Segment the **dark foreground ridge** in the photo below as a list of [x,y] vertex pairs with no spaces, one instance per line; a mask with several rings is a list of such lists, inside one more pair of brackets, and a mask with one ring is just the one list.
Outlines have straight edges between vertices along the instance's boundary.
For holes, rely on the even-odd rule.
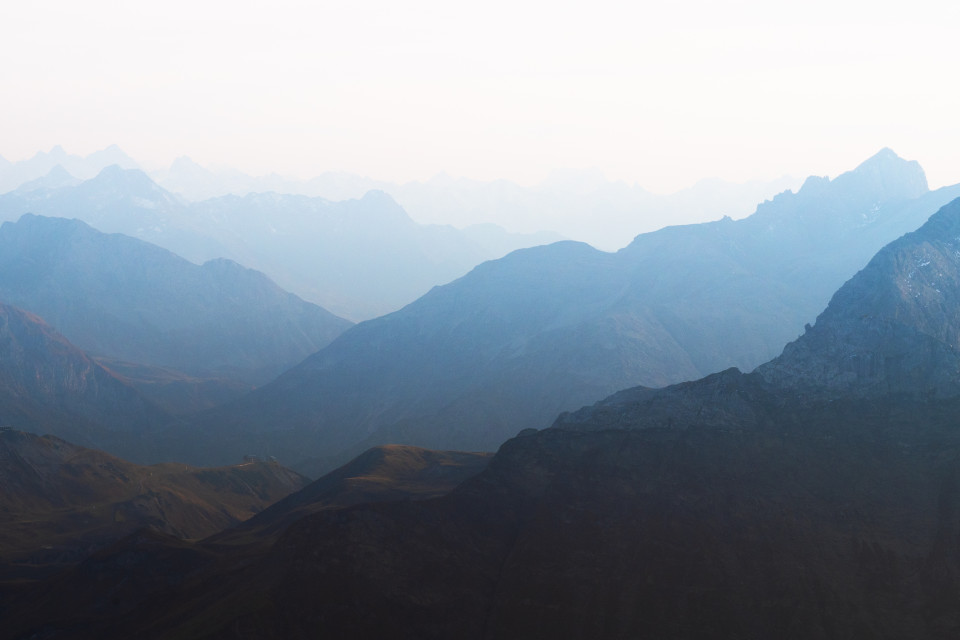
[[189,539],[203,538],[246,519],[307,484],[306,478],[275,463],[257,460],[222,468],[196,468],[174,463],[141,466],[93,449],[84,448],[52,436],[41,436],[6,428],[0,431],[0,581],[49,574],[72,564],[147,525],[168,535]]

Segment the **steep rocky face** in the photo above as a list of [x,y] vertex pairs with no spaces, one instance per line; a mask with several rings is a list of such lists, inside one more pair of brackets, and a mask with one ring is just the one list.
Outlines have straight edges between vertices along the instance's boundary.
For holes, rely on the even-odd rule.
[[143,364],[173,368],[193,375],[232,378],[256,384],[264,382],[325,345],[351,324],[280,289],[262,274],[223,259],[196,266],[160,248],[126,236],[102,234],[79,221],[26,215],[16,223],[5,223],[0,229],[0,298],[41,315],[78,346],[95,354]]
[[157,428],[169,420],[168,415],[110,372],[96,363],[39,318],[14,307],[0,304],[0,425],[56,434],[74,439],[90,446],[117,448],[135,456],[145,456],[149,448],[146,441]]
[[895,241],[878,253],[867,266],[838,291],[827,308],[801,338],[787,346],[781,356],[757,370],[769,382],[824,396],[871,396],[892,393],[946,397],[960,396],[960,199],[943,208],[918,230]]
[[751,218],[669,228],[641,236],[618,254],[607,254],[574,242],[521,251],[479,266],[462,279],[438,288],[396,313],[359,325],[273,383],[203,422],[211,434],[228,431],[254,450],[266,450],[296,465],[304,447],[322,461],[310,470],[329,469],[370,446],[392,441],[446,449],[491,450],[524,427],[545,427],[562,411],[570,411],[633,385],[659,387],[734,367],[747,371],[777,355],[827,303],[831,294],[886,243],[920,225],[960,187],[928,193],[921,168],[886,150],[836,180],[811,179],[798,194],[786,193],[760,206]]
[[805,334],[785,347],[781,355],[747,375],[734,368],[699,380],[657,390],[639,387],[622,391],[590,407],[559,417],[555,426],[566,429],[633,428],[662,427],[755,425],[785,412],[804,411],[806,407],[842,399],[899,397],[906,400],[948,400],[960,396],[960,246],[960,198],[943,207],[920,228],[885,246],[865,267],[839,289],[813,326],[807,326]]

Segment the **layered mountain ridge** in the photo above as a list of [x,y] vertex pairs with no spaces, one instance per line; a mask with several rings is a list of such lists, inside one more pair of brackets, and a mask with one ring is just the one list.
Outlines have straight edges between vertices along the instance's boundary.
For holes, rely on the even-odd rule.
[[[505,443],[481,472],[438,499],[368,503],[314,511],[272,532],[268,551],[250,530],[256,555],[234,546],[190,545],[140,533],[13,601],[6,612],[18,638],[37,633],[139,635],[210,638],[239,637],[238,629],[263,638],[312,638],[320,627],[329,637],[464,638],[647,637],[692,638],[954,638],[960,630],[960,432],[956,427],[960,396],[954,359],[960,293],[958,235],[960,200],[943,207],[919,231],[890,244],[840,289],[814,325],[769,363],[748,374],[732,369],[663,389],[633,388],[559,419],[553,428],[525,431]],[[356,466],[367,470],[386,454],[375,451]],[[870,366],[846,366],[851,353]],[[114,601],[103,595],[131,583]],[[823,375],[825,365],[841,370],[838,376]],[[121,564],[128,557],[138,557],[138,567]],[[329,486],[341,480],[344,473],[330,475]]]
[[942,401],[949,403],[960,397],[960,237],[960,198],[941,208],[918,230],[905,235],[883,248],[865,267],[839,289],[813,326],[808,325],[804,334],[784,347],[782,354],[747,375],[734,368],[696,381],[660,389],[638,388],[626,389],[594,405],[560,417],[554,426],[562,429],[643,427],[674,428],[694,426],[758,425],[772,420],[787,410],[795,412],[809,406],[835,402],[858,403],[880,398],[896,398],[905,403]]
[[[960,395],[953,362],[921,348],[919,363],[893,359],[885,368],[857,370],[841,390],[808,361],[842,364],[848,352],[884,361],[890,343],[951,345],[960,282],[951,278],[960,256],[953,251],[960,201],[941,209],[921,230],[891,244],[838,292],[814,326],[770,363],[747,375],[733,369],[661,390],[634,388],[560,419],[552,429],[526,431],[505,443],[483,471],[441,498],[419,502],[369,503],[311,513],[290,524],[259,563],[233,565],[229,580],[195,562],[183,569],[193,576],[182,596],[168,600],[163,616],[149,615],[156,590],[128,599],[116,618],[95,607],[43,618],[58,629],[82,619],[89,629],[153,630],[159,637],[177,637],[189,629],[205,628],[197,637],[233,637],[239,627],[265,638],[310,638],[320,624],[331,637],[466,638],[641,637],[852,638],[952,638],[960,631],[960,557],[955,542],[960,536],[960,434],[955,427]],[[127,578],[111,568],[116,557],[132,550],[160,559],[172,546],[151,552],[148,545],[133,539],[93,559],[42,594],[48,604],[85,584],[84,575],[108,576],[107,585]],[[936,265],[944,277],[926,282],[947,301],[928,309],[923,293],[906,286],[918,255]],[[848,323],[869,327],[873,334],[833,329]],[[911,377],[918,366],[931,375]],[[828,393],[815,392],[820,379]]]
[[670,228],[640,236],[615,255],[573,242],[523,250],[484,264],[457,281],[436,289],[398,312],[360,324],[268,386],[204,419],[209,434],[233,433],[251,449],[268,451],[294,464],[304,449],[315,451],[311,471],[328,469],[371,445],[395,442],[447,449],[488,450],[525,427],[547,427],[555,416],[634,385],[663,386],[733,367],[748,370],[775,356],[828,303],[831,294],[887,242],[918,226],[947,201],[960,194],[960,186],[929,192],[920,166],[885,150],[833,181],[812,178],[798,194],[786,193],[763,205],[749,218]]
[[462,275],[479,262],[502,256],[511,249],[544,243],[560,238],[554,234],[510,234],[499,228],[457,230],[448,226],[416,224],[387,194],[373,190],[358,198],[337,202],[320,198],[269,192],[224,196],[191,204],[156,184],[143,171],[110,166],[80,184],[58,186],[52,175],[49,188],[40,185],[0,195],[0,219],[12,221],[27,213],[80,219],[104,233],[122,233],[160,246],[198,264],[224,257],[264,272],[285,288],[336,313],[356,319],[367,319],[399,308],[436,286]]
[[198,376],[230,378],[258,385],[327,344],[351,323],[280,289],[264,275],[227,260],[213,260],[199,267],[159,247],[123,235],[99,233],[81,221],[25,215],[15,223],[5,222],[0,229],[0,299],[42,316],[79,347],[94,354],[142,364],[171,368]]

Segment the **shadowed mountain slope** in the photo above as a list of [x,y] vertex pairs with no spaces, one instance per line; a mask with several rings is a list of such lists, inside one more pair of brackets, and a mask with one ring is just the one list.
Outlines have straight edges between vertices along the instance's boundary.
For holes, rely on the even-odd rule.
[[150,450],[149,439],[158,427],[170,420],[169,415],[87,356],[38,317],[11,306],[0,304],[0,426],[14,427],[31,431],[52,433],[92,446],[119,449],[135,457],[147,456]]
[[826,397],[859,396],[867,397],[892,392],[924,397],[951,398],[960,395],[960,210],[960,200],[955,200],[943,208],[918,230],[902,237],[879,252],[866,267],[838,291],[827,308],[802,338],[789,345],[780,357],[758,369],[760,375],[774,383],[803,389],[805,393]]
[[[311,469],[328,469],[369,446],[391,441],[447,449],[489,450],[524,427],[545,427],[557,415],[633,385],[660,386],[694,378],[733,366],[748,370],[776,355],[824,306],[832,293],[885,243],[921,224],[960,187],[928,192],[921,167],[886,150],[832,181],[811,177],[797,195],[789,192],[761,205],[751,218],[671,228],[643,235],[614,255],[574,242],[517,251],[501,260],[484,263],[459,280],[436,289],[398,312],[358,325],[276,381],[205,418],[202,429],[219,441],[228,432],[251,449],[272,453],[294,464],[303,454],[326,460]],[[212,455],[210,448],[200,444],[196,455]]]
[[98,356],[96,361],[109,370],[125,383],[133,387],[145,397],[172,415],[179,416],[206,410],[239,398],[253,389],[252,384],[226,378],[217,378],[195,377],[172,369],[127,362],[108,357]]
[[271,540],[291,524],[313,513],[366,503],[395,501],[421,500],[445,495],[468,478],[482,472],[493,454],[450,451],[438,451],[399,445],[385,445],[368,450],[347,464],[276,503],[256,516],[207,540],[208,543],[235,544]]
[[[1,571],[19,572],[12,563],[35,565],[34,570],[42,572],[79,561],[87,555],[147,525],[180,538],[203,538],[245,519],[305,485],[307,479],[274,463],[252,462],[226,468],[204,469],[175,464],[139,466],[96,450],[84,448],[51,436],[39,436],[4,428],[0,432],[0,546]],[[23,566],[20,574],[31,568]]]
[[76,345],[93,354],[143,364],[171,368],[198,376],[231,378],[260,384],[324,346],[351,324],[279,288],[264,275],[226,260],[215,260],[198,267],[159,247],[120,234],[102,234],[80,221],[25,215],[16,223],[4,223],[0,230],[0,299],[44,317]]

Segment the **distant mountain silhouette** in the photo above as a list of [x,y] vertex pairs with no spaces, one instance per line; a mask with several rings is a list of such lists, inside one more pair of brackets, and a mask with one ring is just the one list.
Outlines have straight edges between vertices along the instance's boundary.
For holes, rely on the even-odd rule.
[[279,288],[264,275],[227,260],[214,260],[199,267],[159,247],[123,235],[99,233],[81,221],[25,215],[16,223],[4,223],[0,230],[0,299],[42,316],[76,345],[93,354],[148,365],[172,368],[196,376],[230,378],[260,384],[322,347],[351,324]]
[[535,186],[522,186],[508,180],[481,181],[455,177],[441,173],[428,180],[397,184],[341,172],[327,172],[307,180],[296,180],[273,174],[256,178],[234,170],[209,171],[187,158],[178,158],[168,170],[152,175],[165,188],[194,202],[226,195],[244,196],[250,193],[278,192],[337,200],[358,199],[371,190],[385,191],[404,208],[413,219],[423,224],[451,224],[458,227],[489,224],[506,227],[515,232],[534,233],[546,229],[606,250],[619,249],[638,233],[657,229],[667,224],[681,224],[700,221],[709,216],[729,215],[739,218],[752,212],[757,203],[800,184],[788,176],[771,181],[755,181],[739,184],[706,178],[690,187],[669,195],[654,194],[635,184],[609,180],[598,170],[556,170]]
[[40,180],[56,171],[58,167],[67,174],[81,180],[86,180],[95,176],[103,169],[112,165],[117,165],[125,169],[136,169],[138,164],[117,146],[113,145],[84,157],[67,153],[61,146],[57,145],[48,152],[39,152],[29,159],[15,162],[0,161],[0,194],[20,188],[25,184]]
[[217,238],[228,247],[228,255],[240,256],[242,262],[278,275],[276,279],[292,290],[305,292],[310,299],[324,301],[324,306],[354,318],[370,318],[399,308],[423,294],[435,285],[449,282],[484,260],[503,255],[499,247],[488,247],[473,240],[470,235],[450,227],[417,225],[387,194],[372,190],[359,199],[340,202],[330,202],[319,198],[271,193],[221,197],[192,205],[191,211],[198,219],[212,221],[205,233]]
[[[526,431],[505,443],[484,470],[439,499],[410,502],[372,502],[318,511],[291,522],[265,553],[255,538],[242,547],[189,546],[157,538],[132,537],[16,600],[9,624],[22,635],[83,628],[85,632],[176,637],[200,628],[195,637],[236,637],[239,628],[263,638],[311,638],[320,626],[329,637],[458,638],[787,638],[950,639],[960,634],[960,444],[956,323],[960,301],[959,200],[938,211],[921,229],[889,245],[835,295],[817,323],[773,361],[746,375],[734,369],[663,389],[633,388],[559,419],[552,429]],[[108,609],[102,596],[129,582],[138,586]],[[120,560],[133,555],[142,560],[131,572]]]
[[512,249],[552,241],[560,237],[548,234],[512,235],[500,229],[472,229],[461,231],[448,226],[418,225],[389,196],[375,190],[358,199],[334,202],[318,198],[270,193],[227,196],[191,204],[157,185],[143,171],[110,166],[93,178],[77,185],[45,188],[36,184],[0,196],[0,220],[15,221],[26,213],[79,219],[105,233],[122,233],[161,246],[197,264],[224,257],[264,272],[284,288],[350,319],[366,319],[397,309],[427,292],[432,286],[449,282],[484,260],[500,257]]
[[[547,426],[559,412],[576,408],[633,385],[662,386],[735,366],[747,371],[776,355],[826,304],[831,294],[885,243],[918,226],[960,190],[960,186],[928,192],[922,169],[885,149],[854,170],[833,180],[810,178],[798,194],[786,193],[763,205],[749,218],[670,228],[637,237],[631,245],[612,255],[579,243],[562,243],[521,251],[479,266],[462,279],[438,288],[396,313],[360,324],[268,386],[208,417],[209,434],[231,433],[238,443],[271,452],[292,463],[307,450],[335,465],[371,445],[393,442],[448,449],[491,450],[522,428]],[[203,446],[194,450],[198,456],[215,454]]]
[[43,189],[53,189],[64,187],[75,186],[82,181],[74,177],[62,167],[59,163],[45,175],[22,184],[15,190],[19,193],[27,193]]

